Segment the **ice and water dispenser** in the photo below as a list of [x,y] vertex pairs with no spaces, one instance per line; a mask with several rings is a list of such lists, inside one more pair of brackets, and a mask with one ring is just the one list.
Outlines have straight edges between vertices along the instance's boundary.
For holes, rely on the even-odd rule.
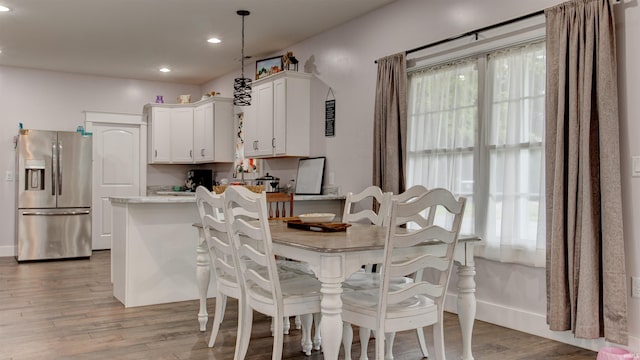
[[40,191],[45,190],[45,160],[27,159],[29,160],[25,160],[25,175],[24,179],[26,180],[24,186],[24,191]]

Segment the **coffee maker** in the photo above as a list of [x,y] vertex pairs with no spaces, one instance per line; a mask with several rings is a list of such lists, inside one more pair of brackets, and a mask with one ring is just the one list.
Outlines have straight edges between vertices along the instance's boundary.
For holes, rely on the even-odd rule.
[[187,179],[185,185],[187,191],[195,192],[196,188],[201,185],[205,187],[211,191],[213,187],[213,171],[209,169],[192,169],[187,171]]

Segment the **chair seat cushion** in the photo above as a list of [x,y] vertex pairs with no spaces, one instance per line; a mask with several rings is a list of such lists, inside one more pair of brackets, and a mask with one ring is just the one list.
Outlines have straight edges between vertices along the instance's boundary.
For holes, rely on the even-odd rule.
[[308,263],[299,261],[289,260],[277,260],[277,264],[278,268],[282,270],[287,271],[294,273],[303,274],[307,275],[314,276],[314,274],[310,267]]
[[[343,284],[343,288],[347,289],[356,290],[378,289],[380,286],[380,273],[375,273],[363,271],[361,270],[351,275]],[[413,279],[406,277],[393,277],[390,281],[390,285],[392,288],[396,286],[401,286],[413,282]]]
[[[283,272],[279,271],[279,277],[282,296],[284,304],[306,303],[309,308],[315,310],[310,312],[315,312],[320,310],[321,289],[321,283],[313,276],[297,274],[285,271]],[[265,305],[273,303],[272,295],[267,291],[254,284],[249,286],[246,290],[252,294],[250,296],[253,304],[257,306],[258,303]]]
[[[359,290],[344,292],[342,296],[343,304],[343,312],[352,312],[366,315],[367,316],[376,317],[379,300],[379,289],[369,289],[365,290]],[[396,304],[389,304],[387,308],[387,318],[402,318],[425,313],[425,309],[437,312],[437,305],[429,298],[422,295],[416,295]]]

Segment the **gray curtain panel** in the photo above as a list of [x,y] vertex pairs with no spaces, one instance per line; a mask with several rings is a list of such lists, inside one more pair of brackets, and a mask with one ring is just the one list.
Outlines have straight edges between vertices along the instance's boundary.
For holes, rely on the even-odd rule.
[[401,53],[385,57],[377,60],[378,66],[374,115],[373,184],[380,187],[384,192],[402,193],[405,189],[406,143],[407,121],[407,82],[405,54]]
[[545,10],[547,30],[546,147],[545,151],[546,173],[547,256],[546,260],[547,298],[547,321],[551,329],[557,331],[571,330],[578,338],[596,338],[604,336],[606,340],[619,344],[627,344],[627,301],[621,194],[616,56],[613,12],[608,0],[573,0]]

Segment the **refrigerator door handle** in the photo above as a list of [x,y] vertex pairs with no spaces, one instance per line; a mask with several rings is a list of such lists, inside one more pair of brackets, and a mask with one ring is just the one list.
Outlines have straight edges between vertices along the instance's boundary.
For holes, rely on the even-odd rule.
[[62,143],[58,143],[58,165],[57,163],[58,171],[58,195],[62,195],[62,178],[63,172],[62,163]]
[[27,216],[58,216],[79,215],[85,215],[90,214],[90,210],[84,210],[82,211],[72,211],[58,212],[52,213],[52,212],[30,211],[25,211],[21,213],[22,215]]
[[51,181],[52,179],[51,188],[51,196],[55,196],[57,173],[57,150],[56,143],[52,143],[52,162]]

